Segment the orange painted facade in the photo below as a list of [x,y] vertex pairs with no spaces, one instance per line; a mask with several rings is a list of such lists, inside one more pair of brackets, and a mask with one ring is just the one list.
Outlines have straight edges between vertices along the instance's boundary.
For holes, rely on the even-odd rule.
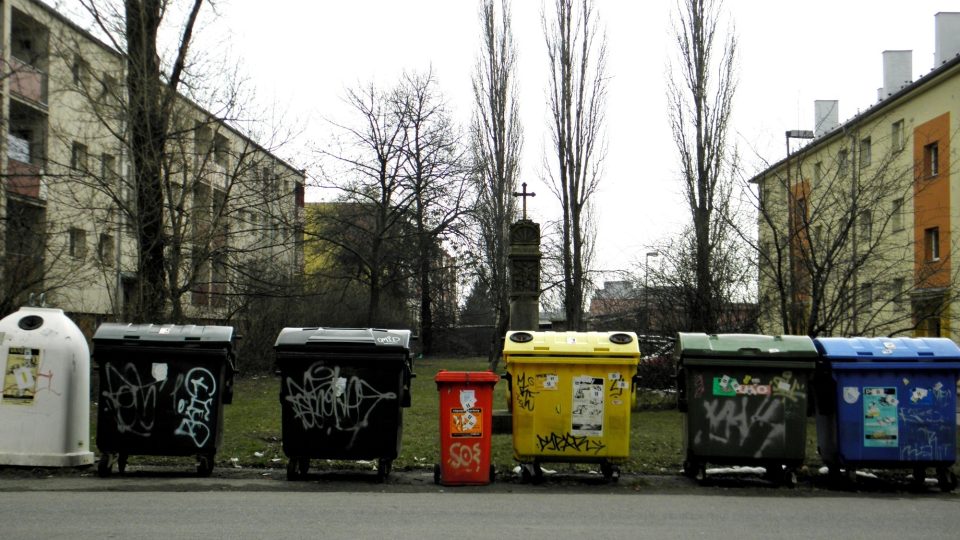
[[[950,260],[951,246],[950,205],[950,116],[949,112],[915,127],[913,134],[914,181],[914,270],[917,289],[949,287],[951,281]],[[928,231],[936,228],[939,233],[939,258],[931,258]],[[934,144],[937,150],[934,156],[937,163],[930,164],[931,148]]]

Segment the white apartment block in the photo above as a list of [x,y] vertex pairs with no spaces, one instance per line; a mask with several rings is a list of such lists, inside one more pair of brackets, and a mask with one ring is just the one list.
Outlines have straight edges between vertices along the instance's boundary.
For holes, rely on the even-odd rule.
[[[139,301],[137,243],[138,207],[126,120],[125,63],[122,54],[39,0],[0,0],[0,118],[3,124],[0,133],[0,260],[0,316],[17,308],[33,294],[44,293],[46,304],[66,310],[88,334],[103,320],[128,320]],[[171,310],[185,320],[222,320],[247,293],[302,273],[302,213],[305,175],[250,138],[187,98],[178,95],[172,117],[173,132],[164,156],[164,214],[166,268],[172,293]]]

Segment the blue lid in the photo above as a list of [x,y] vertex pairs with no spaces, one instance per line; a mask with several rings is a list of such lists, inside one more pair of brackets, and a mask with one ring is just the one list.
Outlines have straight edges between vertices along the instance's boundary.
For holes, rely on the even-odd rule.
[[960,348],[952,340],[945,338],[815,338],[814,343],[824,358],[837,361],[882,361],[886,360],[901,361],[915,360],[920,361],[954,361],[960,358]]

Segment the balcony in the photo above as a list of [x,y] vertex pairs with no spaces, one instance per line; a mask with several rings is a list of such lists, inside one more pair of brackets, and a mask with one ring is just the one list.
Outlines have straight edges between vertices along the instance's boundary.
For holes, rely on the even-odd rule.
[[37,68],[23,61],[11,56],[10,68],[10,89],[12,94],[26,101],[38,104],[45,108],[47,104],[47,75]]
[[8,192],[37,199],[41,199],[41,166],[23,162],[10,158],[8,161],[8,172],[6,186]]

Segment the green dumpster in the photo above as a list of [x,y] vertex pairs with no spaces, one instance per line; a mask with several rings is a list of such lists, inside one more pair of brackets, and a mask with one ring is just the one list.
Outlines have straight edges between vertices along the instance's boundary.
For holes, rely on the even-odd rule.
[[809,384],[816,364],[817,351],[812,340],[805,336],[773,336],[738,334],[710,335],[699,333],[679,333],[675,354],[677,362],[678,407],[684,418],[684,474],[702,481],[706,479],[706,464],[756,466],[765,468],[768,478],[789,485],[795,483],[795,471],[802,465],[805,455]]

